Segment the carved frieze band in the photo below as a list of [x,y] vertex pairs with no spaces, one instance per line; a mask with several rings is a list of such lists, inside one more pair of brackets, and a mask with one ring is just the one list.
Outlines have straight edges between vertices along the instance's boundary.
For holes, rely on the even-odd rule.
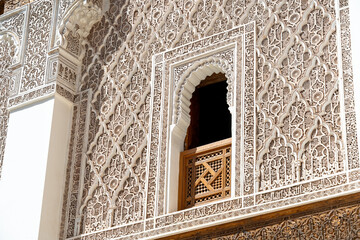
[[16,96],[8,98],[8,102],[7,107],[9,108],[13,108],[23,104],[26,103],[35,101],[35,100],[44,98],[44,97],[53,95],[55,92],[62,96],[71,102],[75,102],[75,97],[76,95],[70,90],[58,83],[58,84],[54,83],[50,83],[40,87],[34,90],[27,92],[23,94],[17,94]]
[[56,85],[54,84],[51,84],[44,86],[29,92],[23,94],[19,94],[14,97],[8,99],[8,107],[10,108],[16,106],[16,105],[20,105],[27,102],[53,94],[55,91]]
[[[211,240],[246,239],[306,239],[311,237],[309,236],[324,236],[325,239],[355,239],[359,237],[360,219],[359,215],[360,211],[360,204],[356,204],[348,207],[343,207],[334,209],[297,218],[287,219],[275,224],[271,224],[267,226],[254,228],[253,226],[241,229],[240,228],[216,233],[215,232],[206,234],[200,237],[195,238],[199,240],[204,239]],[[190,238],[182,238],[185,240],[193,240],[194,236]]]
[[358,182],[343,186],[339,186],[331,189],[331,191],[322,190],[315,193],[310,194],[303,197],[299,197],[284,199],[274,202],[246,208],[242,206],[241,199],[229,200],[212,205],[212,207],[203,212],[198,208],[186,210],[186,211],[155,218],[155,229],[141,232],[144,226],[144,222],[140,222],[123,226],[116,227],[108,230],[95,233],[86,234],[76,237],[70,239],[75,240],[89,240],[109,238],[117,240],[134,239],[155,238],[165,233],[172,233],[176,234],[179,230],[183,230],[195,226],[200,229],[204,223],[208,224],[215,223],[219,224],[227,222],[228,218],[237,219],[237,218],[242,219],[247,215],[261,211],[265,209],[272,209],[275,211],[289,205],[295,206],[300,203],[304,203],[313,199],[321,199],[321,197],[328,196],[328,194],[336,194],[345,191],[351,191],[360,187],[360,183]]

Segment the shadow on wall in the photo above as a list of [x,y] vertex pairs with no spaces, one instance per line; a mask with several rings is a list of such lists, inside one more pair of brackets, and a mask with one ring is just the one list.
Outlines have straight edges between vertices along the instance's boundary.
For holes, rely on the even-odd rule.
[[[145,180],[146,126],[148,119],[148,111],[150,104],[150,79],[146,78],[151,74],[151,61],[139,62],[142,57],[135,56],[131,50],[135,46],[128,46],[132,43],[124,44],[136,20],[139,20],[139,13],[135,12],[128,16],[132,9],[131,1],[110,1],[110,7],[101,20],[93,26],[87,38],[81,76],[80,92],[91,89],[93,94],[90,105],[90,116],[88,138],[84,144],[88,146],[87,150],[73,153],[75,157],[69,157],[69,166],[81,166],[82,158],[86,152],[86,163],[84,178],[83,191],[79,192],[81,180],[76,177],[67,180],[65,199],[71,196],[70,202],[65,203],[64,209],[76,209],[68,214],[66,221],[67,228],[62,230],[62,236],[67,238],[84,233],[129,222],[129,215],[137,216],[140,220],[143,215],[144,186],[137,186],[136,184]],[[86,119],[87,110],[79,110],[79,116],[73,120],[73,127],[82,119]],[[72,136],[73,139],[85,136],[85,129],[80,127]],[[80,211],[81,217],[80,229],[76,229],[75,221]],[[72,176],[80,176],[81,168],[77,167]],[[95,218],[102,220],[95,223],[90,219]],[[93,179],[96,175],[100,178],[101,182]],[[127,206],[123,206],[123,201],[126,197]],[[103,205],[101,212],[98,208],[98,204]],[[81,202],[80,206],[77,204],[79,197]],[[79,108],[88,108],[80,104]],[[141,190],[133,190],[134,186]],[[67,213],[63,212],[63,220]]]

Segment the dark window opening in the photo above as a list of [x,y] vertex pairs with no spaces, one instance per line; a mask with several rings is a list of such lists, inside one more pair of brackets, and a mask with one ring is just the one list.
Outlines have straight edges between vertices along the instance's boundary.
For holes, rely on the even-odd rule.
[[227,89],[227,84],[225,74],[221,73],[215,74],[214,74],[204,79],[196,88],[191,98],[190,113],[191,121],[189,127],[188,127],[184,145],[185,150],[193,148],[221,140],[231,137],[231,115],[226,101]]
[[5,9],[5,0],[0,0],[0,15],[4,13]]

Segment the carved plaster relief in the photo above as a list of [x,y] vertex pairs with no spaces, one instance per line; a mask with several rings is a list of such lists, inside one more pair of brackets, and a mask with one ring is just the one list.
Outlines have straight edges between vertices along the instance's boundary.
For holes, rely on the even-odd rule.
[[[325,238],[342,239],[355,239],[359,236],[360,220],[359,216],[360,208],[359,204],[348,207],[344,207],[328,211],[313,214],[297,218],[285,219],[279,223],[261,227],[254,228],[253,226],[243,229],[234,229],[215,234],[213,233],[204,235],[200,237],[196,237],[196,239],[218,240],[239,239],[306,239],[312,236],[325,236]],[[194,236],[189,238],[185,237],[184,240],[193,240]]]
[[44,84],[45,80],[44,75],[45,75],[47,47],[49,38],[50,24],[51,26],[52,1],[43,0],[43,1],[34,2],[31,6],[32,6],[29,16],[27,50],[25,54],[24,75],[27,78],[23,78],[20,84],[20,92],[22,93],[31,90],[40,86]]
[[0,35],[1,41],[9,42],[16,48],[9,52],[3,51],[2,54],[9,54],[12,59],[9,67],[8,65],[9,70],[12,75],[9,84],[9,96],[12,96],[18,93],[23,61],[24,57],[25,42],[27,22],[24,20],[27,18],[28,12],[26,7],[23,7],[13,12],[9,15],[0,16]]
[[[143,238],[176,231],[189,227],[224,221],[230,217],[241,217],[268,209],[275,209],[326,196],[339,194],[357,189],[360,175],[353,96],[347,2],[335,1],[209,1],[139,2],[129,5],[124,2],[115,1],[105,14],[104,2],[96,1],[84,4],[66,18],[70,23],[66,31],[62,31],[64,48],[82,61],[82,83],[77,81],[79,63],[73,64],[53,58],[45,64],[49,37],[48,28],[53,5],[46,0],[31,4],[27,53],[24,60],[33,67],[25,67],[20,83],[9,79],[11,87],[0,91],[14,93],[18,85],[22,92],[9,100],[9,107],[57,92],[76,102],[74,121],[73,154],[69,153],[69,185],[64,210],[67,219],[66,236],[70,237],[85,233],[82,239],[101,238]],[[236,150],[234,159],[240,160],[233,170],[242,177],[235,179],[235,195],[233,199],[179,212],[167,213],[166,181],[158,176],[166,176],[169,132],[164,129],[187,119],[185,91],[191,92],[191,71],[202,68],[225,72],[228,77],[228,103],[236,114]],[[27,18],[18,14],[14,24],[0,18],[1,26],[15,34],[21,43],[25,37],[20,22]],[[219,50],[223,45],[234,44],[229,31],[242,24],[249,26],[243,39],[225,51]],[[89,12],[91,24],[100,21],[92,27],[85,24]],[[212,41],[214,49],[204,47],[207,40]],[[1,147],[7,130],[5,126],[1,134]],[[20,53],[14,63],[22,61],[21,50],[14,51]],[[37,19],[41,20],[45,28],[37,28]],[[174,98],[166,99],[170,90],[174,90]],[[174,73],[174,86],[170,84],[170,73]],[[75,96],[78,87],[85,91]],[[155,78],[151,84],[151,73],[155,71]],[[176,111],[166,112],[170,105]],[[247,24],[255,21],[255,28]],[[58,80],[62,86],[51,83]],[[335,21],[340,15],[340,25]],[[1,114],[2,120],[6,119],[6,114]],[[88,89],[94,90],[94,94],[88,93]],[[230,61],[228,56],[237,56]],[[191,60],[195,55],[200,58]]]
[[33,2],[35,0],[7,0],[9,1],[5,1],[5,6],[4,13],[15,10],[16,9],[20,7],[29,3]]
[[108,1],[106,0],[100,1],[99,4],[95,3],[91,1],[81,1],[77,0],[69,7],[61,20],[60,28],[59,31],[61,36],[61,40],[58,44],[71,53],[82,58],[80,55],[84,52],[81,49],[84,44],[83,40],[84,41],[89,34],[91,29],[94,24],[100,20],[104,12],[108,11]]
[[[66,234],[69,238],[79,234],[84,234],[74,239],[110,238],[119,239],[152,237],[213,223],[220,223],[230,218],[240,218],[266,210],[274,210],[328,196],[332,196],[356,189],[359,185],[357,142],[353,123],[354,113],[351,107],[352,85],[349,75],[348,44],[338,46],[339,36],[343,42],[349,41],[346,23],[338,27],[337,16],[343,16],[340,20],[346,22],[347,6],[339,10],[337,1],[236,1],[223,1],[186,1],[119,3],[110,2],[111,6],[108,11],[90,32],[85,43],[81,82],[79,88],[84,91],[90,89],[94,92],[88,104],[77,118],[77,122],[89,121],[89,131],[75,130],[84,152],[80,151],[70,159],[79,166],[73,171],[73,189],[68,191],[68,230]],[[228,84],[237,95],[228,96],[229,105],[237,115],[233,119],[236,126],[235,157],[240,163],[234,166],[233,171],[239,173],[240,178],[235,178],[234,198],[178,212],[169,212],[166,181],[169,153],[170,124],[182,124],[186,127],[187,115],[186,95],[191,95],[191,71],[201,69],[201,60],[205,64],[203,69],[235,73],[228,79],[243,79]],[[232,36],[227,34],[238,25],[247,25],[246,34],[236,48],[218,49],[232,42]],[[237,56],[230,64],[222,56],[213,56],[228,49],[228,55]],[[208,40],[215,48],[206,48]],[[340,60],[346,57],[344,67]]]
[[[149,184],[148,197],[147,216],[161,215],[168,211],[166,208],[176,210],[176,191],[170,190],[170,188],[176,189],[178,179],[171,176],[177,176],[176,170],[179,165],[178,160],[178,156],[181,150],[174,150],[175,141],[179,142],[180,149],[182,145],[190,119],[189,114],[189,105],[191,96],[197,84],[207,76],[215,72],[224,72],[227,78],[228,88],[227,100],[229,108],[233,109],[235,100],[233,96],[237,96],[236,102],[243,102],[241,91],[236,91],[242,84],[243,54],[243,44],[245,35],[251,40],[251,35],[246,33],[251,31],[251,24],[233,29],[219,36],[215,35],[181,47],[176,49],[180,54],[176,54],[177,57],[171,57],[174,49],[155,56],[153,57],[154,65],[153,94],[153,112],[151,118],[153,122],[151,130],[152,135],[150,148],[152,152],[160,152],[168,154],[157,156],[151,153],[150,158],[150,169],[158,169],[156,173],[149,173],[150,177],[148,183]],[[234,146],[240,146],[242,126],[233,124],[233,129],[237,129],[235,136],[233,136],[233,149],[238,149]],[[234,172],[234,179],[240,179],[240,158],[233,157],[234,161],[234,165],[238,172]],[[232,110],[233,119],[241,118],[241,112]],[[240,195],[240,184],[235,184],[235,195]],[[156,128],[163,129],[158,136],[152,134],[157,134]],[[158,193],[154,193],[149,189],[154,189],[156,184]],[[155,104],[161,106],[160,111],[155,108]],[[167,183],[165,178],[160,178],[157,176],[168,176]],[[157,86],[162,86],[161,91],[157,90]],[[247,61],[252,61],[253,53]],[[159,209],[157,213],[151,212],[155,209]],[[255,89],[246,89],[251,93]],[[237,67],[236,62],[239,64],[240,68],[236,70]],[[158,206],[153,206],[155,200]],[[162,119],[161,122],[154,119]],[[159,146],[153,145],[158,142]],[[155,102],[161,99],[161,102]],[[168,100],[165,96],[169,96]]]
[[[80,44],[85,42],[83,88],[94,88],[94,94],[83,98],[82,112],[77,119],[84,119],[79,126],[79,145],[77,162],[83,160],[78,169],[83,169],[83,176],[74,170],[73,176],[79,176],[80,180],[74,183],[74,193],[70,202],[77,212],[69,224],[69,229],[74,228],[73,234],[90,233],[110,227],[121,226],[108,232],[117,236],[141,232],[144,226],[155,235],[160,227],[164,232],[183,228],[201,221],[213,221],[295,203],[317,197],[349,191],[357,187],[358,157],[352,106],[352,86],[349,66],[346,24],[341,25],[343,68],[343,74],[336,60],[340,55],[335,40],[339,30],[335,28],[336,11],[332,1],[290,1],[286,2],[262,1],[251,1],[246,4],[233,1],[217,2],[198,1],[193,3],[167,3],[159,6],[146,3],[137,3],[126,9],[111,10],[115,17],[109,14],[102,23],[104,28],[116,20],[121,26],[120,31],[111,29],[103,40],[94,32],[85,39],[92,30],[80,22],[81,31],[70,25],[65,49],[77,56],[82,54]],[[237,185],[238,198],[211,205],[206,208],[197,208],[179,213],[166,213],[165,189],[156,189],[154,209],[151,205],[141,206],[146,201],[151,202],[152,185],[146,182],[146,170],[150,176],[153,166],[147,164],[146,159],[166,159],[166,143],[155,150],[149,149],[146,134],[157,134],[160,143],[169,137],[167,132],[160,131],[168,119],[174,119],[174,124],[186,118],[184,91],[189,91],[189,85],[177,86],[178,97],[174,99],[176,112],[168,115],[162,111],[172,102],[164,98],[160,99],[160,125],[147,129],[148,122],[155,123],[156,104],[150,111],[151,91],[157,96],[150,86],[151,56],[168,49],[163,57],[163,63],[179,57],[178,62],[186,62],[184,46],[192,42],[196,53],[200,49],[197,40],[221,36],[220,32],[256,20],[256,36],[249,34],[242,43],[244,65],[239,61],[243,82],[236,89],[244,89],[242,98],[246,105],[235,104],[237,113],[245,113],[235,118],[237,126],[243,126],[238,135],[244,139],[236,149],[246,149],[237,159],[244,158],[236,171],[243,172],[243,178]],[[45,85],[43,53],[47,43],[36,45],[36,34],[42,35],[45,42],[49,39],[46,31],[41,33],[29,31],[29,47],[40,47],[28,58],[34,69],[24,69],[25,75],[33,78],[22,81],[22,94],[10,99],[9,107],[55,91],[55,85]],[[56,72],[68,88],[74,87],[73,66],[59,64]],[[46,26],[49,20],[50,5],[45,2],[42,6],[34,4],[29,24],[36,29],[34,13],[42,17]],[[220,66],[218,70],[229,72],[225,66],[230,64],[217,60],[222,58],[214,54],[206,67]],[[155,172],[160,175],[166,172],[166,165],[157,165]],[[165,80],[173,69],[165,64],[165,73],[160,78]],[[342,21],[346,21],[347,9],[341,9]],[[116,34],[130,37],[120,37],[121,41],[113,41]],[[99,40],[104,48],[93,49]],[[233,98],[229,94],[228,103],[233,107]],[[90,123],[88,136],[83,127]],[[165,185],[155,176],[157,186]],[[98,10],[94,12],[93,18],[99,20]],[[335,113],[331,117],[325,113],[330,109]],[[256,143],[258,131],[263,140]],[[100,6],[100,2],[93,2],[95,10]],[[281,157],[274,162],[272,153]],[[78,13],[88,13],[86,6]],[[246,80],[257,76],[256,81]],[[131,199],[128,205],[124,199]],[[185,9],[186,14],[178,14]],[[258,46],[251,45],[255,40]],[[98,82],[92,81],[99,76]],[[350,172],[345,172],[348,165]],[[229,83],[230,90],[234,84]]]

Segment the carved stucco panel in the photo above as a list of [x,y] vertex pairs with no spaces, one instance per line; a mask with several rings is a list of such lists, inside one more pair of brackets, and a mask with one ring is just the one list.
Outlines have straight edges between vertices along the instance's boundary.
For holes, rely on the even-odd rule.
[[[336,9],[333,1],[230,1],[161,2],[111,3],[109,10],[90,32],[85,42],[81,86],[82,90],[92,89],[94,93],[89,105],[90,126],[86,159],[81,196],[73,194],[74,200],[82,203],[84,217],[79,233],[88,233],[81,238],[86,239],[107,237],[120,239],[122,235],[133,234],[147,228],[147,232],[131,235],[133,239],[175,231],[200,224],[221,221],[229,217],[237,217],[267,209],[274,209],[325,196],[334,195],[357,188],[359,178],[357,145],[354,127],[354,113],[343,104],[341,83],[347,89],[352,89],[351,79],[344,73],[344,83],[339,77],[341,73],[337,59],[349,56],[348,32],[346,28],[346,8],[341,10],[343,24],[341,30],[336,27]],[[236,119],[238,125],[244,125],[235,133],[245,139],[236,143],[236,149],[247,149],[242,153],[238,150],[236,158],[243,161],[235,170],[243,173],[243,178],[236,181],[237,198],[200,208],[162,215],[166,212],[164,180],[156,176],[166,174],[166,145],[162,142],[169,137],[165,130],[173,116],[162,110],[171,103],[165,93],[169,92],[168,76],[173,70],[166,62],[186,62],[188,50],[200,55],[208,39],[215,46],[233,37],[228,30],[255,20],[256,31],[246,33],[237,62],[239,78],[244,79],[236,89],[255,89],[238,95],[237,103],[244,99],[244,106],[236,105],[236,112],[245,112]],[[186,64],[176,69],[177,76],[181,76],[193,64]],[[139,198],[133,204],[134,208],[126,205],[125,198],[133,199],[129,195]],[[352,157],[350,165],[354,170],[345,173],[348,155]],[[321,171],[313,171],[315,167],[329,162],[330,167],[323,167]],[[119,176],[124,185],[112,181],[112,174]],[[344,42],[339,56],[338,34]],[[278,161],[271,162],[272,153],[281,156]],[[124,187],[135,182],[137,190]],[[272,174],[273,178],[265,179],[266,171]],[[112,226],[110,230],[91,233]],[[351,104],[352,94],[344,94],[351,99],[347,102]],[[119,200],[115,203],[111,201],[117,195]],[[151,85],[152,71],[155,76]],[[131,208],[134,214],[127,214]],[[95,203],[99,199],[99,209]],[[282,170],[281,165],[289,166]],[[70,226],[76,220],[70,220]],[[311,161],[308,156],[315,156]],[[346,6],[343,0],[340,5]]]
[[48,44],[51,25],[52,1],[45,0],[41,0],[31,4],[31,10],[29,15],[29,19],[28,28],[29,29],[26,50],[24,62],[24,77],[21,81],[20,88],[20,92],[28,91],[38,87],[45,83],[45,74],[46,62],[47,48]]
[[25,27],[25,22],[27,11],[27,7],[22,7],[24,8],[19,9],[14,13],[10,15],[1,16],[0,21],[0,31],[10,31],[14,33],[18,38],[21,44],[24,37],[24,36],[26,28]]
[[[359,214],[360,212],[360,207],[357,203],[356,205],[313,214],[306,216],[284,220],[279,223],[253,229],[243,229],[245,230],[233,229],[225,232],[214,234],[205,234],[198,239],[224,240],[235,239],[267,239],[271,238],[280,239],[306,239],[311,236],[325,236],[325,238],[342,239],[355,239],[359,236],[360,220]],[[183,238],[189,240],[194,238]]]
[[24,5],[31,3],[31,2],[35,0],[13,0],[11,1],[6,1],[5,3],[5,7],[4,11],[5,13],[11,11],[12,11],[23,6]]

